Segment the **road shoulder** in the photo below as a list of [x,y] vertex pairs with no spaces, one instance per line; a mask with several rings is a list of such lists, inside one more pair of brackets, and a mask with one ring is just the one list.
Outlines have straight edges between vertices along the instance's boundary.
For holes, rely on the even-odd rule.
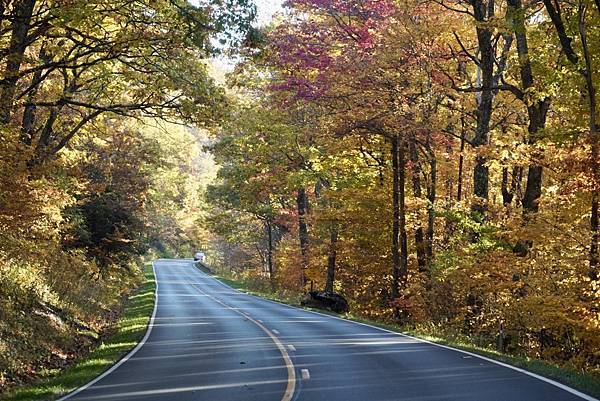
[[460,340],[439,337],[416,331],[409,332],[398,326],[383,323],[357,317],[350,314],[341,315],[331,312],[303,307],[293,300],[277,298],[276,294],[270,294],[254,291],[242,282],[218,276],[196,265],[199,270],[211,275],[221,283],[231,288],[268,301],[275,302],[294,308],[305,310],[309,312],[344,320],[409,337],[435,345],[489,360],[494,363],[502,365],[548,382],[556,382],[559,387],[563,386],[581,393],[583,399],[591,400],[600,399],[600,380],[597,376],[580,372],[567,368],[554,365],[544,361],[530,358],[513,356],[499,353],[494,350],[475,346]]
[[130,297],[119,320],[116,325],[113,333],[103,340],[99,346],[68,368],[51,377],[23,387],[16,388],[0,397],[1,400],[12,401],[54,400],[85,385],[108,370],[125,357],[137,346],[146,333],[155,307],[156,285],[154,271],[151,263],[145,263],[144,268],[144,279],[137,293]]

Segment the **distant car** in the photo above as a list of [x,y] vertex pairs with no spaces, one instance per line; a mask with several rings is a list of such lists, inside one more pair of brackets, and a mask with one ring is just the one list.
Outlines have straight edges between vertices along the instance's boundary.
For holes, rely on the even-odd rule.
[[204,252],[196,252],[194,256],[194,261],[204,262],[205,260],[205,256]]

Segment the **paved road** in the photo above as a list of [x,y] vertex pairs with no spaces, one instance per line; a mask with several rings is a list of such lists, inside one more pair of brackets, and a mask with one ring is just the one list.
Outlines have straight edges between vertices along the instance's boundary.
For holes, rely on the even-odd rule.
[[366,326],[277,304],[235,291],[194,268],[190,260],[160,260],[155,263],[158,285],[158,302],[152,327],[146,340],[130,358],[89,387],[71,396],[68,400],[136,400],[159,401],[173,400],[238,401],[423,401],[428,400],[489,401],[570,401],[587,399],[542,380],[477,357]]

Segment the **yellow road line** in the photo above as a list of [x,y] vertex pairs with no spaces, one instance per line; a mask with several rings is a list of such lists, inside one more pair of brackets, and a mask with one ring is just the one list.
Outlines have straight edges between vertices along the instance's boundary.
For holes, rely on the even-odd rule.
[[[189,284],[202,294],[210,298],[230,310],[231,310],[244,317],[258,326],[268,335],[275,344],[282,356],[286,366],[288,378],[287,379],[287,385],[281,401],[291,401],[294,394],[296,382],[296,374],[294,365],[285,347],[277,337],[270,330],[257,320],[254,319],[246,313],[243,312],[226,304],[213,296],[205,292],[199,288],[192,282],[188,280]],[[190,277],[188,273],[188,277]]]

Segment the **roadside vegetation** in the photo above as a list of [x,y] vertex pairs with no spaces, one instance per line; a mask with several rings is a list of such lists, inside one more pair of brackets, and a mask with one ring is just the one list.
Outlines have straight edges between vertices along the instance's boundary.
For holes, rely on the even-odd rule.
[[464,335],[449,337],[439,337],[440,331],[433,327],[429,329],[422,327],[418,329],[408,329],[404,326],[392,323],[386,323],[381,320],[367,319],[351,312],[339,314],[326,310],[305,307],[301,305],[302,298],[299,294],[293,298],[279,292],[275,292],[254,280],[246,280],[228,272],[223,272],[224,275],[215,274],[200,267],[204,271],[211,274],[220,281],[233,288],[251,295],[337,317],[362,323],[418,338],[435,343],[466,351],[509,364],[554,380],[595,397],[600,397],[600,381],[596,374],[583,372],[574,367],[570,367],[524,356],[509,355],[498,351],[495,347],[474,344],[472,339]]
[[[289,0],[285,12],[261,32],[260,40],[228,80],[238,99],[231,118],[223,124],[211,149],[220,168],[216,182],[207,189],[208,223],[214,236],[208,260],[220,268],[220,274],[252,285],[253,290],[274,293],[287,300],[301,297],[311,290],[340,294],[348,300],[353,316],[461,342],[525,360],[541,360],[600,379],[600,309],[599,239],[600,141],[597,94],[600,84],[600,4],[591,0],[561,1],[505,1]],[[310,298],[325,299],[320,293]]]
[[[224,92],[208,74],[207,60],[217,52],[212,43],[223,43],[223,49],[242,38],[254,10],[248,4],[232,1],[225,7],[214,9],[208,0],[191,5],[184,1],[92,1],[17,0],[0,2],[0,393],[42,379],[72,364],[103,341],[121,315],[123,303],[143,281],[142,257],[189,255],[206,236],[200,225],[203,188],[212,175],[213,163],[201,148],[228,108]],[[106,355],[113,357],[129,346],[133,338],[124,338],[125,345]],[[92,359],[88,361],[90,372],[105,368]],[[81,382],[76,373],[60,387]],[[135,295],[130,302],[139,303]]]
[[100,333],[100,337],[95,341],[90,349],[83,352],[72,365],[64,370],[60,368],[51,369],[47,368],[38,375],[40,379],[33,384],[24,386],[4,394],[0,399],[8,401],[31,400],[51,400],[74,390],[92,380],[110,367],[136,346],[146,332],[148,324],[154,308],[155,298],[155,279],[151,263],[144,263],[144,275],[142,281],[134,292],[128,296],[125,302],[118,321],[112,323],[106,332]]
[[[347,300],[353,317],[497,352],[501,357],[556,366],[600,381],[600,125],[597,95],[600,85],[600,2],[596,0],[468,0],[289,0],[270,26],[251,28],[256,12],[251,0],[69,0],[13,0],[0,3],[0,393],[42,379],[86,356],[119,319],[123,302],[143,280],[142,258],[188,256],[203,250],[220,275],[261,293],[294,303],[315,291]],[[216,55],[236,56],[237,66],[227,75],[208,66]]]

